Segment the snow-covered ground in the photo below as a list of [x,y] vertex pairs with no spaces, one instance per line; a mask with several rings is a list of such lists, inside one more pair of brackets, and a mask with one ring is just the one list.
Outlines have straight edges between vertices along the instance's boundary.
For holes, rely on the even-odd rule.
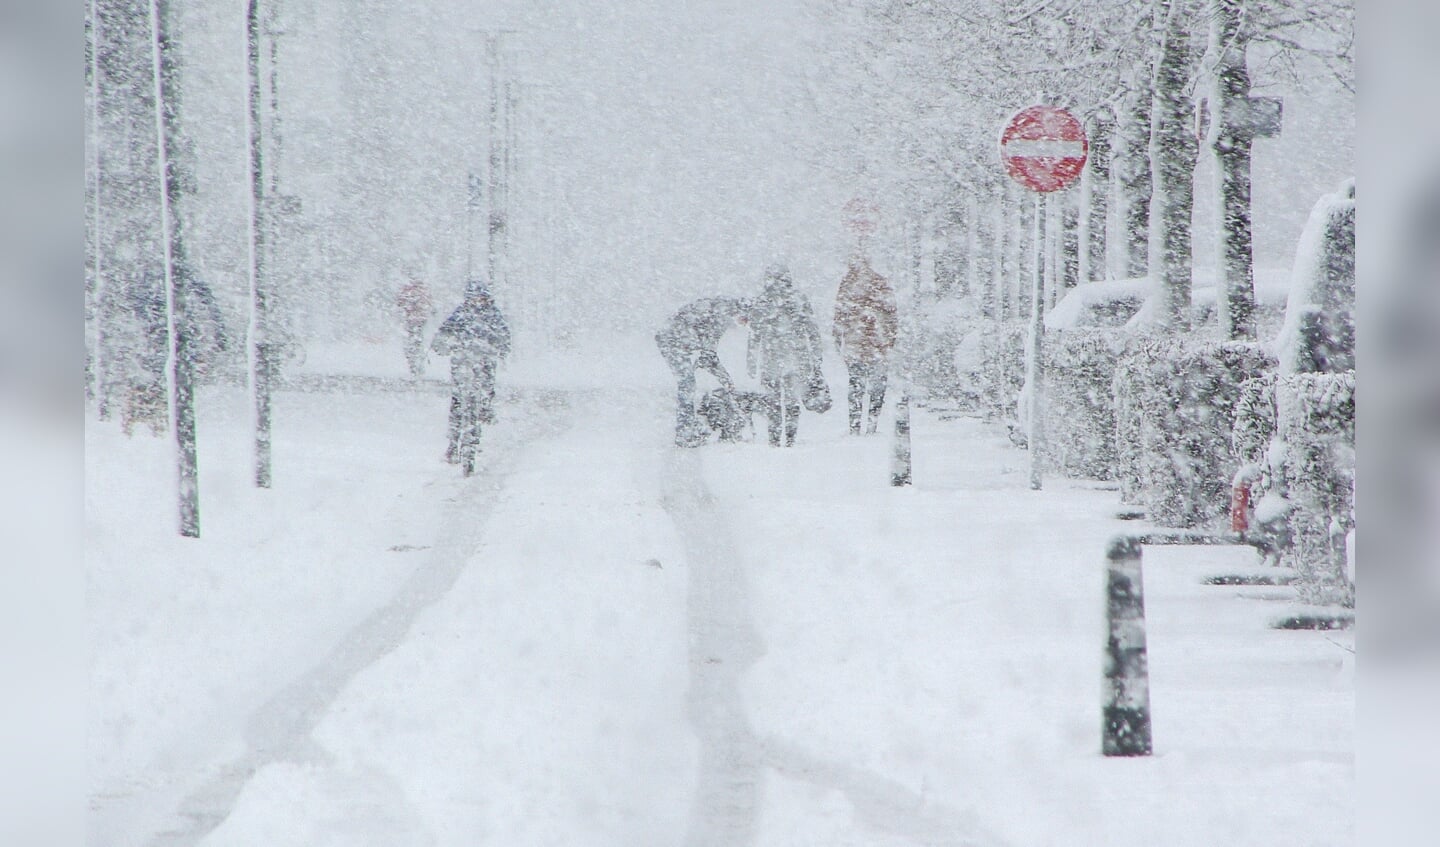
[[[1117,493],[1097,484],[1049,478],[1043,492],[1028,491],[1025,459],[994,426],[933,408],[914,411],[914,486],[889,487],[890,419],[876,438],[845,436],[842,373],[830,362],[836,409],[802,417],[798,446],[775,451],[761,442],[680,450],[669,446],[672,388],[648,338],[509,366],[501,421],[482,436],[482,469],[469,481],[441,461],[447,398],[439,362],[426,382],[280,393],[275,408],[274,489],[250,485],[249,407],[242,387],[215,386],[200,393],[201,540],[176,536],[170,443],[92,421],[87,429],[87,594],[91,659],[90,844],[321,845],[1217,845],[1338,845],[1353,842],[1353,635],[1270,630],[1290,601],[1286,588],[1203,586],[1203,576],[1254,570],[1248,548],[1146,548],[1145,579],[1156,755],[1140,760],[1099,755],[1105,541],[1137,525],[1116,519]],[[399,348],[312,350],[304,371],[400,377]]]

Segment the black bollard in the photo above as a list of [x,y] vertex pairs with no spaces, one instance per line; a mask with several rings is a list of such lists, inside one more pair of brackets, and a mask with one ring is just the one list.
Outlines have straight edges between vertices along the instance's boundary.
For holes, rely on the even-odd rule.
[[1142,547],[1140,539],[1122,534],[1112,539],[1107,552],[1107,617],[1109,632],[1105,669],[1106,676],[1102,751],[1105,756],[1144,756],[1152,753],[1148,673],[1142,581]]
[[896,405],[895,420],[895,442],[892,456],[891,485],[897,487],[911,485],[911,455],[909,401],[908,392],[904,392],[900,397]]

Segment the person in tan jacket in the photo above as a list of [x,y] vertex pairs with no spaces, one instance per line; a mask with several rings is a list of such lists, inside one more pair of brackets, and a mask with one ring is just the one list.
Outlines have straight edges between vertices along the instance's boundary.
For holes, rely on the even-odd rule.
[[876,433],[885,392],[887,361],[896,341],[898,329],[896,297],[893,289],[886,279],[871,268],[867,257],[857,253],[851,257],[847,271],[840,284],[836,299],[833,326],[834,341],[848,370],[848,405],[850,434],[859,435],[862,417],[867,418],[867,433]]

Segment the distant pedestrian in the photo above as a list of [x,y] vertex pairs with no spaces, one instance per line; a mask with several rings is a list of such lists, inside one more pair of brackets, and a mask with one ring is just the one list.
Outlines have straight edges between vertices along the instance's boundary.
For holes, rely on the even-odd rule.
[[424,330],[435,311],[429,290],[420,279],[412,277],[396,294],[396,305],[399,310],[404,332],[404,354],[411,377],[418,378],[423,375],[427,358],[424,342]]
[[792,446],[797,433],[802,400],[810,393],[825,388],[821,371],[821,349],[819,331],[808,299],[795,288],[788,268],[781,262],[766,268],[764,288],[751,310],[751,333],[746,367],[752,377],[758,373],[767,397],[769,420],[768,434],[770,445],[783,445]]
[[655,337],[660,353],[677,379],[675,441],[678,446],[697,446],[706,440],[706,429],[697,417],[695,404],[696,372],[702,368],[713,374],[725,390],[734,391],[733,381],[717,356],[720,338],[731,328],[745,324],[748,320],[749,302],[743,299],[726,297],[709,297],[690,302],[670,317]]
[[436,354],[449,355],[453,385],[449,417],[448,444],[444,459],[452,463],[458,461],[458,449],[463,427],[462,410],[466,394],[472,392],[478,398],[477,423],[494,423],[495,370],[499,360],[509,354],[511,342],[510,328],[481,279],[473,279],[467,284],[464,301],[442,323],[430,347]]
[[848,269],[840,284],[836,299],[833,326],[834,341],[848,370],[848,409],[850,434],[860,435],[862,417],[867,419],[866,432],[876,433],[886,388],[888,357],[896,342],[898,325],[895,293],[887,280],[872,269],[865,255],[858,254],[851,256]]

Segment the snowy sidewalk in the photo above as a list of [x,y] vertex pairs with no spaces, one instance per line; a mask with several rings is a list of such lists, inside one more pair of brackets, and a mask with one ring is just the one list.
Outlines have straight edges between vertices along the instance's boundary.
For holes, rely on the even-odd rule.
[[[293,417],[312,448],[338,405],[369,415],[336,440],[351,452],[343,478],[329,477],[340,456],[313,457],[304,502],[325,515],[322,533],[282,508],[266,535],[241,537],[216,516],[200,549],[153,537],[201,559],[135,569],[121,598],[120,537],[101,531],[96,640],[99,707],[93,756],[104,765],[98,789],[130,785],[128,799],[97,799],[95,844],[132,844],[177,826],[175,798],[204,787],[196,762],[257,764],[204,844],[1023,845],[1343,844],[1352,838],[1351,635],[1268,630],[1286,590],[1201,585],[1201,578],[1250,565],[1249,549],[1147,548],[1145,565],[1156,755],[1148,760],[1104,760],[1099,754],[1105,541],[1136,526],[1115,519],[1117,495],[1094,484],[1051,479],[1040,493],[1026,489],[1025,456],[985,423],[916,411],[913,488],[888,487],[889,437],[848,438],[841,411],[803,417],[799,445],[783,451],[757,443],[670,449],[665,392],[570,392],[565,409],[530,406],[493,429],[486,473],[464,484],[438,462],[443,396],[294,397]],[[414,621],[350,668],[320,707],[296,712],[315,673],[331,668],[370,615],[397,608]],[[183,648],[186,637],[136,627],[128,602],[145,602],[155,626],[201,627],[204,656],[231,655],[232,669],[211,670]],[[255,726],[267,700],[303,716],[275,755],[259,756]],[[158,686],[187,720],[155,723],[145,714],[146,685]],[[424,569],[448,574],[419,604],[400,601]],[[90,494],[99,530],[122,514],[101,489]],[[172,782],[137,814],[133,801],[140,778]],[[313,555],[354,565],[286,576]],[[100,431],[91,443],[112,450],[149,449]],[[168,668],[137,678],[155,651],[170,656]],[[227,476],[219,500],[254,496]],[[233,457],[201,457],[212,482]],[[223,707],[208,694],[239,669]],[[141,755],[204,745],[209,753]]]
[[[886,489],[888,443],[839,436],[754,462],[736,457],[707,464],[717,498],[749,533],[747,568],[764,655],[743,687],[753,724],[773,749],[802,752],[813,765],[786,767],[780,754],[766,790],[768,843],[931,844],[1344,844],[1351,838],[1353,636],[1333,633],[1277,632],[1266,626],[1291,599],[1288,590],[1202,586],[1203,577],[1252,569],[1254,553],[1246,548],[1147,548],[1145,565],[1157,755],[1147,760],[1106,760],[1099,755],[1105,541],[1137,526],[1117,519],[1118,495],[1089,483],[1050,478],[1041,493],[1027,490],[1025,453],[1012,449],[999,428],[921,411],[915,416],[914,488]],[[887,785],[885,802],[859,785]]]

